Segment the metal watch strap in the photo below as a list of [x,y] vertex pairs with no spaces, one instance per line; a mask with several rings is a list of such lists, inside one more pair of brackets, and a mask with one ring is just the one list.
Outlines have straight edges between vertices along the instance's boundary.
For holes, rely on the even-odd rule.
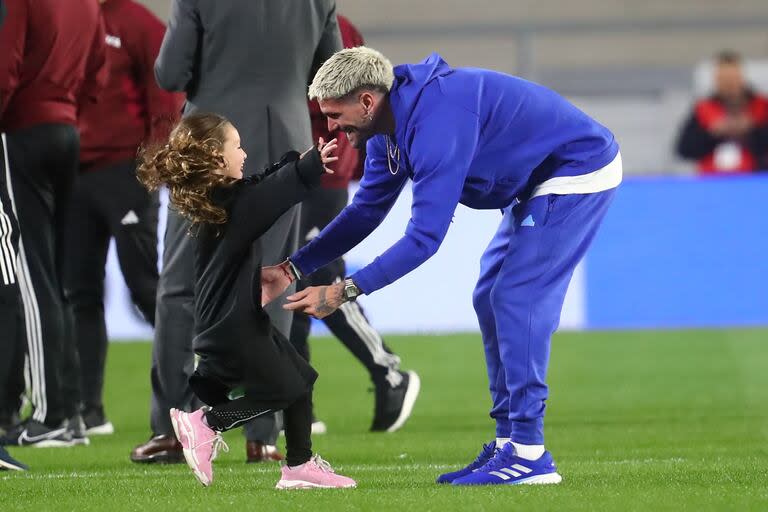
[[289,268],[293,275],[295,279],[295,280],[299,280],[303,278],[303,276],[301,272],[295,264],[289,259],[285,260],[287,261]]

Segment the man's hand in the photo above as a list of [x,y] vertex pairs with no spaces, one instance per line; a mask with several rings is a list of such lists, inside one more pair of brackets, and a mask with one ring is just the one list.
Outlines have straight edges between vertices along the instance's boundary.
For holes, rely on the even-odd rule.
[[261,274],[262,300],[262,306],[265,306],[284,293],[294,280],[290,271],[289,264],[287,261],[278,265],[272,266],[262,267]]
[[299,311],[308,314],[316,318],[321,319],[335,312],[344,302],[343,295],[344,283],[340,282],[329,286],[309,287],[294,294],[287,297],[289,302],[283,306],[286,310]]

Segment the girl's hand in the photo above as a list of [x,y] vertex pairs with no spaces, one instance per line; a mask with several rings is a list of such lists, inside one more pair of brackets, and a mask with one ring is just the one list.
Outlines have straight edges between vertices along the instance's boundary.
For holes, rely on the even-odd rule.
[[321,137],[318,140],[318,150],[321,156],[321,160],[324,166],[326,173],[331,174],[335,172],[328,167],[329,164],[338,160],[338,156],[333,156],[333,152],[338,148],[337,139],[335,138],[327,142]]

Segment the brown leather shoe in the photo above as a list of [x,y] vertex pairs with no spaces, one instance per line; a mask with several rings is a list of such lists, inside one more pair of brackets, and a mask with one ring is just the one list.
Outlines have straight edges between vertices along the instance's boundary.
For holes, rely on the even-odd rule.
[[131,453],[130,457],[133,462],[142,463],[160,463],[167,464],[184,462],[183,448],[177,439],[172,435],[158,435],[150,438],[146,443],[136,446]]
[[260,442],[254,441],[247,441],[246,445],[247,463],[268,462],[284,461],[284,457],[274,445],[266,445]]

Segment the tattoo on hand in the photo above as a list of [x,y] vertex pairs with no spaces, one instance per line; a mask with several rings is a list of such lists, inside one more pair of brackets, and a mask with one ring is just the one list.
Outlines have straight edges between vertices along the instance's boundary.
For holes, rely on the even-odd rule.
[[329,287],[323,287],[320,291],[319,305],[316,308],[318,314],[327,315],[331,314],[335,309],[335,308],[331,306],[327,303],[326,296],[326,292]]

